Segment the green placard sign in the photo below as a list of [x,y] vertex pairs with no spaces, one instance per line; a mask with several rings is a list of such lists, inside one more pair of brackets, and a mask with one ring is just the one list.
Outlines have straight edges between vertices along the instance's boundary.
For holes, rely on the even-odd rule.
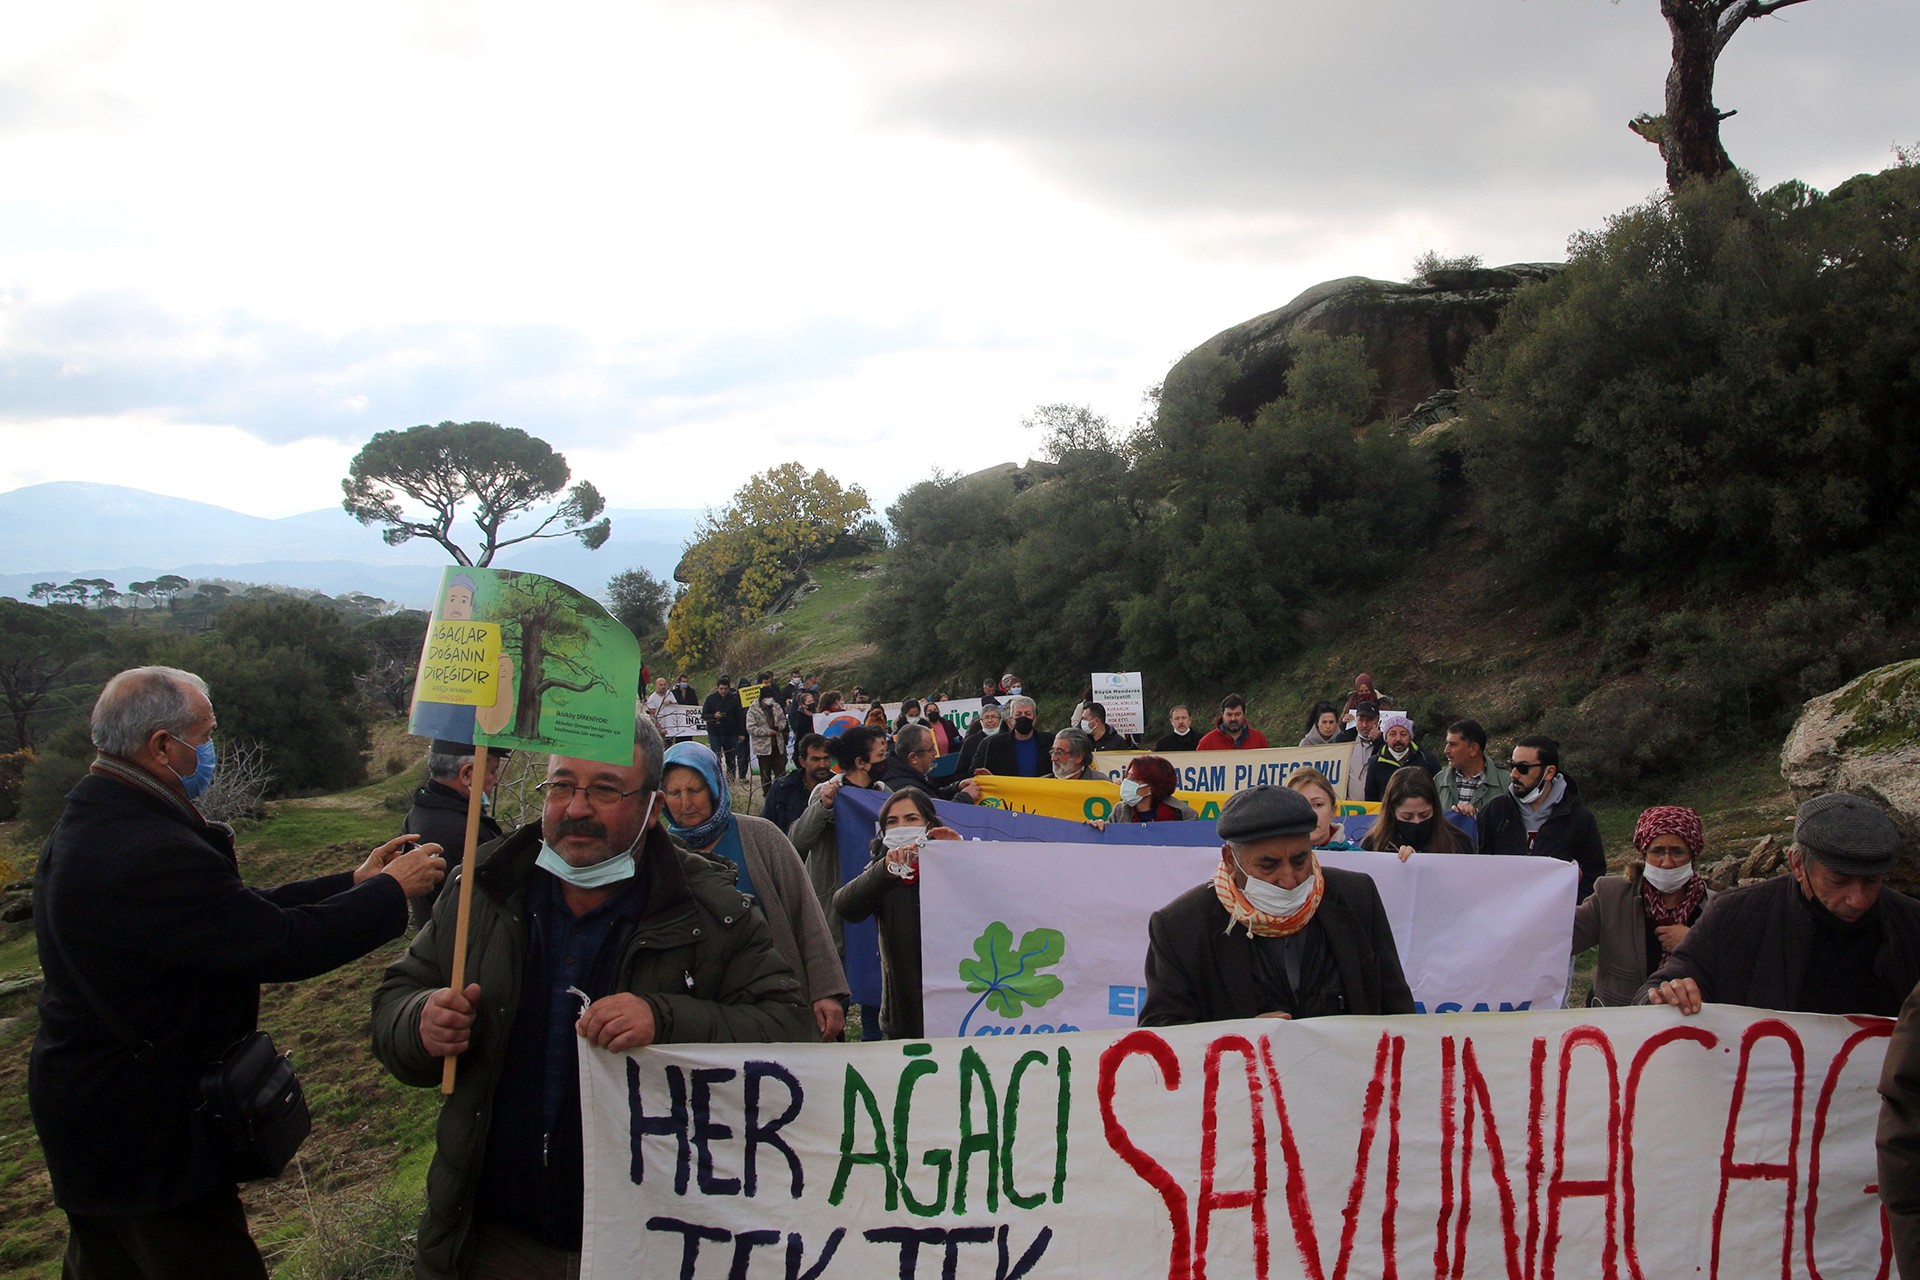
[[529,572],[450,566],[443,575],[417,675],[409,727],[415,735],[503,748],[531,750],[624,764],[632,759],[635,702],[642,657],[635,637],[594,599],[563,583]]

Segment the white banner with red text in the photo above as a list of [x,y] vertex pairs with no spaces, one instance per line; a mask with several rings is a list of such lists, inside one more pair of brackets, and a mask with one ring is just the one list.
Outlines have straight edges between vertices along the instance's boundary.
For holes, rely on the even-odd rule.
[[1891,1022],[1714,1007],[1691,1019],[1664,1008],[1479,1015],[1235,1022],[1034,1040],[1001,1038],[840,1045],[673,1045],[617,1056],[582,1047],[581,1084],[585,1158],[584,1271],[589,1280],[652,1276],[704,1280],[1023,1280],[1027,1277],[1309,1278],[1317,1280],[1603,1277],[1887,1277],[1889,1249],[1875,1189],[1875,1086]]

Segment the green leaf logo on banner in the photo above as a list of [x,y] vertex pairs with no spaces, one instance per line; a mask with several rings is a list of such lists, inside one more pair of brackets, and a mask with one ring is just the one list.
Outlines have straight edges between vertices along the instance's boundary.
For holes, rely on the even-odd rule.
[[970,1019],[983,1003],[1002,1018],[1017,1018],[1028,1008],[1038,1008],[1065,989],[1061,978],[1038,971],[1059,963],[1064,956],[1065,940],[1063,932],[1049,928],[1032,929],[1024,934],[1016,951],[1009,926],[994,920],[974,942],[975,957],[961,961],[957,969],[968,991],[983,993],[964,1017],[958,1034],[965,1037]]
[[530,750],[624,764],[632,760],[634,720],[641,656],[633,634],[592,598],[563,583],[533,573],[452,566],[443,575],[418,670],[409,729],[413,734],[498,748]]

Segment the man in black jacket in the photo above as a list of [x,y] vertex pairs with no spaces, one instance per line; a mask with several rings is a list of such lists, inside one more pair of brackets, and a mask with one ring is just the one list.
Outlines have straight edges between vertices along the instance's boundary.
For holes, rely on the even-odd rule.
[[1411,718],[1399,712],[1385,712],[1379,718],[1382,729],[1383,744],[1368,769],[1365,798],[1369,802],[1379,802],[1394,773],[1402,767],[1419,767],[1433,777],[1439,773],[1439,765],[1432,755],[1416,745],[1413,739],[1413,726]]
[[[464,854],[466,817],[474,781],[473,744],[434,738],[428,753],[428,781],[414,792],[403,829],[425,842],[439,845],[450,862],[458,863]],[[482,791],[484,804],[488,805],[510,750],[491,749]],[[431,891],[413,901],[413,925],[422,928],[430,918],[441,888],[437,883]],[[484,806],[479,819],[476,848],[502,836],[503,829]]]
[[412,834],[382,844],[353,871],[258,891],[241,882],[230,828],[206,821],[191,802],[213,778],[215,715],[203,680],[176,668],[146,667],[122,672],[109,681],[92,710],[91,735],[99,755],[73,791],[35,869],[35,920],[44,985],[28,1078],[29,1102],[46,1158],[55,1201],[69,1216],[66,1277],[258,1278],[266,1276],[232,1177],[221,1166],[199,1113],[202,1069],[257,1026],[260,983],[292,981],[326,973],[403,932],[408,900],[437,884],[446,866],[434,844],[405,851]]
[[[1002,776],[1037,777],[1051,776],[1050,739],[1037,732],[1037,706],[1033,699],[1019,695],[1006,700],[1002,709],[1003,722],[1010,724],[1010,730],[989,738],[976,759],[976,769]],[[977,790],[969,799],[977,800]]]
[[1190,709],[1184,705],[1174,705],[1169,712],[1170,733],[1163,735],[1154,742],[1154,749],[1156,753],[1196,751],[1202,734],[1193,728]]
[[1871,801],[1839,792],[1809,799],[1798,808],[1787,874],[1719,894],[1675,950],[1635,994],[1635,1003],[1672,1004],[1684,1014],[1697,1013],[1705,1001],[1811,1013],[1893,1016],[1920,979],[1920,903],[1883,885],[1898,863],[1899,835],[1891,819]]
[[878,779],[890,792],[913,786],[935,799],[971,802],[963,792],[969,779],[954,777],[940,783],[931,777],[931,770],[939,757],[931,729],[919,724],[908,724],[896,733],[891,750]]
[[1221,863],[1212,881],[1182,894],[1150,917],[1146,972],[1147,994],[1137,1019],[1142,1026],[1161,1026],[1250,1017],[1302,1018],[1340,1014],[1370,1015],[1412,1013],[1415,1008],[1378,891],[1366,874],[1320,867],[1311,844],[1319,819],[1304,795],[1284,787],[1260,786],[1237,793],[1223,805],[1217,825],[1223,843]]
[[1604,850],[1596,821],[1581,799],[1574,780],[1560,771],[1560,747],[1557,741],[1542,734],[1520,738],[1513,748],[1508,792],[1484,802],[1477,817],[1480,854],[1549,856],[1575,863],[1580,871],[1577,901],[1584,901],[1592,891],[1594,882],[1607,871]]
[[786,833],[806,809],[813,789],[833,777],[832,761],[827,739],[818,733],[808,733],[798,741],[795,748],[796,769],[783,775],[768,789],[762,815]]
[[711,748],[722,764],[737,781],[746,783],[749,771],[749,758],[744,729],[744,709],[731,687],[730,676],[721,675],[703,705],[702,712]]

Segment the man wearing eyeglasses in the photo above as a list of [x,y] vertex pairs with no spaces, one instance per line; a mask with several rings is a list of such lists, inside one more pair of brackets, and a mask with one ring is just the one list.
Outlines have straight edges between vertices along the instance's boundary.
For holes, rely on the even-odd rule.
[[1577,901],[1584,901],[1606,869],[1604,850],[1596,821],[1581,799],[1575,781],[1560,770],[1560,743],[1542,734],[1517,739],[1508,768],[1510,779],[1507,791],[1480,803],[1478,816],[1480,854],[1548,856],[1575,863],[1580,871]]
[[449,987],[459,891],[442,895],[432,920],[391,968],[373,1001],[373,1043],[378,1057],[401,1082],[423,1087],[438,1084],[446,1056],[460,1059],[455,1092],[442,1109],[415,1274],[423,1277],[554,1276],[577,1273],[582,1228],[583,1176],[576,1058],[581,1038],[615,1054],[657,1043],[814,1040],[814,1021],[789,967],[775,953],[765,920],[715,864],[676,849],[655,821],[664,745],[649,716],[639,715],[630,766],[557,756],[549,760],[542,817],[481,852],[473,890],[465,988]]
[[891,792],[907,787],[914,787],[937,799],[970,802],[959,793],[966,779],[957,776],[944,783],[936,782],[930,774],[939,757],[935,738],[931,730],[924,725],[910,724],[896,732],[892,749],[878,778]]

